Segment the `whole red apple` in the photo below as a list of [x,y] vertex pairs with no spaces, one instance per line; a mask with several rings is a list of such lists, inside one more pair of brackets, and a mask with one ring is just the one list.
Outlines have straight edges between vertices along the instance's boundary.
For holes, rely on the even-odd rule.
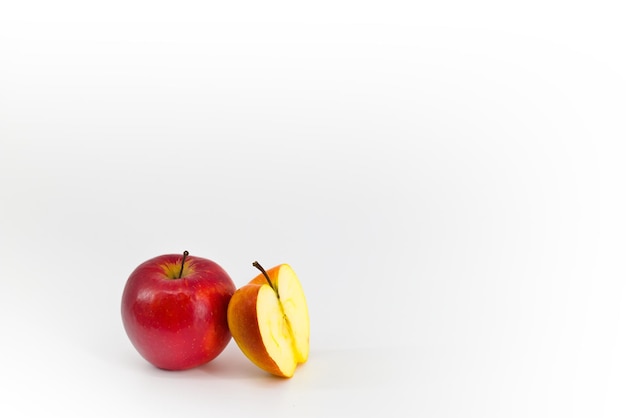
[[209,362],[220,354],[228,344],[231,338],[227,320],[227,308],[235,289],[234,283],[225,270],[216,263],[207,259],[188,255],[187,250],[182,254],[171,254],[158,256],[142,263],[130,274],[123,292],[121,310],[124,328],[130,340],[139,353],[149,362],[158,368],[170,370],[184,370]]

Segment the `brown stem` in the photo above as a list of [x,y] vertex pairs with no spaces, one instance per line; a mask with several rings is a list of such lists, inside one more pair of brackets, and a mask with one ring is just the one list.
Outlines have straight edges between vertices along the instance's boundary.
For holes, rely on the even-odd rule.
[[184,265],[186,259],[189,254],[189,253],[186,249],[183,253],[183,255],[181,263],[181,268],[178,276],[179,280],[181,278],[183,273]]
[[268,283],[271,288],[273,289],[277,296],[278,299],[279,297],[278,289],[274,286],[269,277],[269,276],[263,267],[256,261],[252,263],[252,265],[261,271]]

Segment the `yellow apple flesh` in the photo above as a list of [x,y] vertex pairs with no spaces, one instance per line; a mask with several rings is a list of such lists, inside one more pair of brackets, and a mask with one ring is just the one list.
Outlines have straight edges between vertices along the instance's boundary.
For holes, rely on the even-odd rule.
[[301,284],[292,268],[285,263],[267,270],[267,278],[263,272],[233,294],[228,307],[227,317],[230,330],[234,340],[245,355],[256,365],[269,373],[282,377],[292,377],[298,364],[306,362],[309,354],[309,337],[310,329],[308,308]]

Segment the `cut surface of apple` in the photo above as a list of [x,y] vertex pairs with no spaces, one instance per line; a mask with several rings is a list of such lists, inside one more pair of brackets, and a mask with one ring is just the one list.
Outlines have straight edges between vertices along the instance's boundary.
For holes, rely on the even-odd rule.
[[254,264],[263,272],[234,293],[228,308],[228,324],[234,339],[242,351],[254,364],[272,374],[283,377],[292,377],[298,364],[306,362],[309,355],[310,324],[307,304],[301,284],[293,269],[287,264],[282,264],[266,271],[256,263]]

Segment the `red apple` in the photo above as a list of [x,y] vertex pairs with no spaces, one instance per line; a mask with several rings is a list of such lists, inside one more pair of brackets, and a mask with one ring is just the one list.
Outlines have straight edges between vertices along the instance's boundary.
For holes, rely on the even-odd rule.
[[234,283],[225,270],[213,261],[203,258],[190,256],[186,250],[182,255],[171,254],[159,256],[146,261],[140,265],[130,274],[123,292],[121,310],[124,328],[130,340],[139,353],[149,362],[158,368],[170,370],[182,370],[191,368],[207,363],[219,355],[227,345],[231,338],[227,320],[227,308],[235,289]]

